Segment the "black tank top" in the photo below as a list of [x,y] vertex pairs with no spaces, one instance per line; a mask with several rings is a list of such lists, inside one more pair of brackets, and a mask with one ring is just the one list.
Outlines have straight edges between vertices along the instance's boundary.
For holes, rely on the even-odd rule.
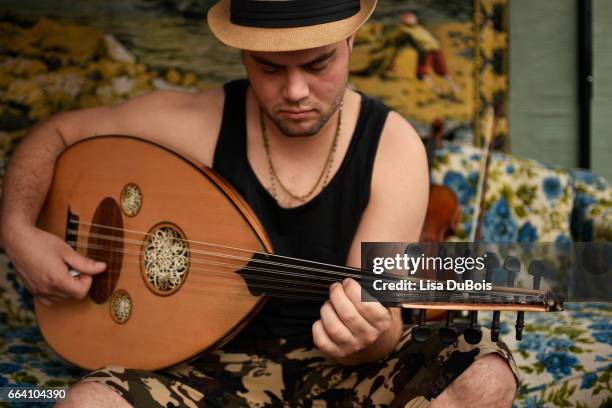
[[[345,156],[337,172],[322,191],[309,202],[294,208],[282,208],[260,182],[251,167],[247,157],[246,97],[249,80],[236,80],[225,84],[225,102],[221,128],[215,151],[213,168],[239,192],[260,219],[269,236],[275,253],[281,255],[338,265],[345,265],[352,242],[363,213],[369,201],[372,170],[379,140],[389,109],[380,102],[363,95],[357,124]],[[261,340],[282,337],[291,343],[312,344],[311,326],[318,318],[322,301],[270,298],[260,313],[236,339],[233,344],[256,339]]]

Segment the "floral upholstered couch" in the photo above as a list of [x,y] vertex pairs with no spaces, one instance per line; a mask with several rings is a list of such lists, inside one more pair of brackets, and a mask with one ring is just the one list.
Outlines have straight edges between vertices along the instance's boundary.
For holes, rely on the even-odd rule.
[[[514,313],[502,313],[502,336],[512,351],[520,371],[521,378],[515,407],[612,407],[612,305],[604,303],[569,303],[564,312],[546,314],[528,313],[522,342],[514,340]],[[573,241],[612,241],[612,190],[605,180],[588,172],[548,167],[536,162],[495,152],[492,157],[489,186],[486,193],[487,210],[485,214],[484,240],[500,242],[549,242],[561,245]],[[35,322],[32,299],[20,283],[6,256],[0,253],[0,387],[11,385],[63,386],[72,383],[86,372],[62,361],[44,342]],[[447,185],[457,193],[462,207],[461,223],[454,238],[459,240],[468,238],[475,206],[475,194],[482,152],[474,147],[446,145],[436,153],[431,176],[433,182]],[[481,316],[481,322],[491,321],[490,316]]]
[[[583,170],[571,170],[544,165],[535,161],[495,152],[491,158],[485,198],[485,211],[482,235],[484,241],[502,243],[551,243],[560,247],[572,242],[612,241],[612,188],[605,179]],[[502,314],[502,335],[512,352],[519,368],[521,378],[515,407],[612,407],[612,303],[569,303],[565,312],[542,314],[535,313],[526,315],[525,333],[521,342],[514,340],[514,313]],[[470,146],[447,144],[437,152],[432,165],[431,178],[433,183],[447,185],[457,194],[462,210],[461,221],[451,240],[467,240],[471,231],[476,205],[476,192],[483,150]],[[491,316],[481,317],[482,322],[491,321]]]

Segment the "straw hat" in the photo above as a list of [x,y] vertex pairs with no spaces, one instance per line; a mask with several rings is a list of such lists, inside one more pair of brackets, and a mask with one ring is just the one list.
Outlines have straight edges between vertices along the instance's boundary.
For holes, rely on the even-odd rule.
[[378,0],[221,0],[210,9],[207,19],[210,29],[217,39],[228,46],[245,50],[278,52],[307,49],[332,44],[347,38],[356,31],[371,15]]

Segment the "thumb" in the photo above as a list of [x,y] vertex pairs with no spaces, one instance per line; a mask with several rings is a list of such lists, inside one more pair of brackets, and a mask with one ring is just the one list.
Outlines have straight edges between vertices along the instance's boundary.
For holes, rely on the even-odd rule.
[[76,251],[70,248],[64,253],[64,261],[72,268],[78,272],[87,274],[91,275],[100,273],[106,270],[106,263],[93,260],[82,255]]

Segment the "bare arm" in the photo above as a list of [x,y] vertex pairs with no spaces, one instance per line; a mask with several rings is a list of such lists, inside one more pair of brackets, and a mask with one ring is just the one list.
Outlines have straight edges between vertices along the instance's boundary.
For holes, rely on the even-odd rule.
[[[35,126],[20,144],[14,153],[7,168],[2,205],[2,223],[9,232],[16,225],[34,225],[50,186],[55,160],[67,147],[85,138],[103,134],[122,134],[136,136],[165,146],[179,153],[192,155],[194,150],[202,162],[209,165],[212,160],[212,142],[197,132],[208,122],[206,129],[214,128],[214,109],[210,109],[210,104],[219,104],[220,94],[217,89],[206,94],[199,95],[168,91],[156,92],[137,97],[117,106],[87,109],[59,114]],[[201,113],[195,111],[201,108]]]
[[214,135],[215,127],[220,125],[220,115],[217,110],[222,106],[222,90],[212,90],[202,94],[191,94],[168,91],[150,93],[137,97],[117,106],[87,109],[59,114],[35,126],[17,148],[9,163],[4,184],[0,220],[5,248],[28,289],[48,301],[67,296],[80,298],[85,295],[90,279],[84,277],[80,280],[66,279],[68,265],[73,269],[85,273],[100,273],[104,267],[78,254],[59,239],[36,228],[35,223],[51,183],[55,160],[69,146],[86,138],[103,134],[124,134],[139,137],[162,145],[181,154],[189,154],[208,166],[212,162],[215,139],[205,137],[204,132]]
[[[418,241],[425,216],[429,192],[429,180],[425,150],[419,137],[411,126],[396,113],[390,113],[380,142],[374,167],[370,200],[363,216],[350,250],[347,265],[355,267],[361,267],[361,242],[391,241],[402,242],[413,242]],[[348,280],[343,284],[330,287],[330,299],[321,309],[321,318],[313,326],[313,337],[318,348],[335,358],[340,363],[351,365],[375,361],[389,354],[396,346],[402,332],[402,320],[399,308],[387,308],[376,302],[361,302],[361,287],[355,280]]]
[[5,245],[11,244],[11,234],[13,228],[18,225],[34,225],[50,185],[55,160],[67,146],[52,121],[45,121],[33,127],[30,132],[19,145],[12,156],[7,169],[3,188],[1,222],[3,226],[3,232]]

